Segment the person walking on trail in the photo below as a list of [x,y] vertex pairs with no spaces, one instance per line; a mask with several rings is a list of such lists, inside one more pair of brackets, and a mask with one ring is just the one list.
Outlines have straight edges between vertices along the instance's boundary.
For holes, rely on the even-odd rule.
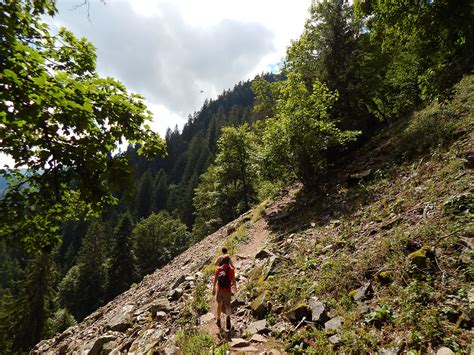
[[216,323],[219,328],[221,327],[221,314],[223,311],[226,315],[226,327],[227,331],[231,331],[231,297],[232,293],[231,289],[237,290],[235,279],[235,271],[230,265],[230,257],[226,254],[222,259],[222,265],[216,269],[214,277],[212,294],[216,296],[217,307],[216,314]]
[[[223,263],[222,262],[223,258],[227,256],[227,257],[231,258],[230,257],[228,254],[228,249],[225,247],[223,247],[222,250],[222,255],[218,256],[214,263],[214,265],[218,266],[222,266]],[[233,264],[232,259],[230,259],[230,263],[229,263],[231,267],[235,269],[235,267]]]

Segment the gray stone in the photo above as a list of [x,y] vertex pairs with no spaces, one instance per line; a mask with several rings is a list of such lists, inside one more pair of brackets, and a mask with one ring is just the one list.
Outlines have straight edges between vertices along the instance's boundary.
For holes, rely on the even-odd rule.
[[179,354],[181,350],[174,345],[171,345],[164,348],[163,353],[165,355],[172,355]]
[[311,320],[316,323],[323,323],[330,319],[329,318],[326,312],[326,308],[324,304],[316,298],[310,298],[308,302],[308,306],[311,311]]
[[337,331],[342,325],[342,318],[340,317],[335,317],[328,321],[324,324],[325,330],[335,330]]
[[170,301],[176,301],[180,299],[183,294],[183,289],[179,288],[175,288],[177,289],[174,289],[170,292],[168,297]]
[[251,304],[251,308],[254,313],[258,319],[259,319],[263,318],[266,314],[268,310],[266,301],[265,300],[267,294],[268,293],[264,292],[255,299]]
[[438,349],[436,353],[436,355],[453,355],[455,354],[451,349],[446,347],[441,347],[443,348]]
[[231,340],[230,347],[233,348],[239,348],[246,347],[251,344],[250,343],[250,342],[244,339],[240,338],[232,338]]
[[335,334],[336,335],[333,335],[328,338],[329,342],[330,342],[335,345],[339,344],[341,339],[339,335]]
[[357,302],[357,308],[359,312],[363,314],[368,312],[370,308],[369,307],[366,303],[362,302]]
[[352,296],[355,301],[361,301],[368,298],[372,293],[372,287],[370,282],[367,283],[357,289],[354,295]]
[[264,249],[261,249],[255,256],[256,259],[264,259],[269,257],[272,256],[272,253]]
[[328,245],[323,248],[322,247],[321,253],[326,253],[327,251],[332,249],[333,248],[333,244],[330,244]]
[[231,304],[232,308],[237,308],[241,306],[246,305],[247,303],[244,298],[244,297],[240,295],[232,299]]
[[172,290],[177,288],[178,286],[184,282],[186,278],[185,275],[180,275],[182,276],[179,276],[171,287]]
[[268,267],[267,268],[268,272],[266,273],[265,280],[268,276],[276,274],[283,271],[286,267],[286,262],[285,258],[277,256],[274,256],[270,258],[270,262]]
[[252,335],[258,333],[260,333],[266,330],[266,319],[262,319],[251,323],[246,330],[246,332]]
[[119,344],[118,343],[117,341],[110,341],[103,344],[100,354],[110,354],[113,350],[117,348]]
[[267,342],[267,339],[263,336],[259,334],[255,334],[251,337],[250,341],[252,342],[263,343]]
[[108,322],[106,328],[115,331],[123,332],[133,325],[133,317],[135,306],[133,305],[126,305],[120,309],[116,315]]
[[165,320],[167,317],[167,313],[163,311],[157,311],[155,315],[155,319],[158,321]]
[[205,314],[200,317],[200,322],[201,324],[210,322],[211,321],[216,318],[215,317],[214,314],[211,312]]
[[85,353],[89,355],[100,355],[104,344],[115,341],[117,339],[117,335],[112,333],[106,333],[106,334],[87,342],[78,349],[79,353]]
[[173,308],[168,300],[164,298],[160,299],[158,299],[151,304],[149,308],[149,309],[153,316],[158,312],[161,311],[167,312],[167,313],[173,310]]
[[140,351],[142,353],[146,354],[150,351],[157,347],[163,339],[163,331],[160,329],[148,329],[144,331],[140,331],[137,338],[133,342],[130,347],[129,353]]

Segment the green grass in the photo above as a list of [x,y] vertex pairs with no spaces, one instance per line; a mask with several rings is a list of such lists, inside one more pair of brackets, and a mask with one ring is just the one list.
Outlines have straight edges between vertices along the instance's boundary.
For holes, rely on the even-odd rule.
[[208,333],[195,329],[188,330],[179,330],[176,335],[176,344],[180,349],[181,354],[204,355],[209,354],[211,349],[215,348],[215,345],[211,337]]

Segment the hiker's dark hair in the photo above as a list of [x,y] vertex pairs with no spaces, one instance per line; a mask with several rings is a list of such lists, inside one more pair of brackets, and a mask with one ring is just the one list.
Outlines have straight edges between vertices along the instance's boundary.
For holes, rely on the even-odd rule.
[[226,256],[222,258],[222,263],[225,264],[229,264],[230,262],[230,257],[226,255]]
[[223,247],[222,249],[222,253],[225,254],[227,254],[228,250],[226,247]]

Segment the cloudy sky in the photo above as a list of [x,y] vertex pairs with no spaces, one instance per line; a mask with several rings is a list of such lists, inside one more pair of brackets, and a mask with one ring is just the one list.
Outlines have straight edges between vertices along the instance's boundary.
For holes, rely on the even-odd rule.
[[102,75],[111,76],[121,81],[132,91],[142,94],[154,115],[153,127],[161,134],[176,124],[181,128],[189,113],[199,110],[205,98],[215,98],[224,90],[233,87],[237,82],[251,78],[264,71],[269,71],[281,61],[291,40],[298,38],[302,31],[311,0],[108,0],[105,4],[98,0],[91,0],[88,19],[86,6],[76,8],[84,0],[57,0],[59,14],[48,21],[53,27],[66,26],[78,36],[85,36],[96,45],[98,60],[98,70]]
[[[97,69],[101,75],[113,77],[123,82],[128,89],[144,96],[148,107],[154,114],[153,129],[163,135],[168,127],[182,127],[189,114],[199,110],[206,98],[214,98],[240,81],[249,79],[262,72],[275,71],[292,40],[300,37],[312,0],[106,0],[105,4],[99,0],[90,0],[90,8],[79,6],[85,0],[57,0],[58,14],[53,18],[45,18],[53,30],[63,26],[73,31],[77,37],[87,37],[97,47]],[[7,156],[0,154],[0,166],[14,163]]]

